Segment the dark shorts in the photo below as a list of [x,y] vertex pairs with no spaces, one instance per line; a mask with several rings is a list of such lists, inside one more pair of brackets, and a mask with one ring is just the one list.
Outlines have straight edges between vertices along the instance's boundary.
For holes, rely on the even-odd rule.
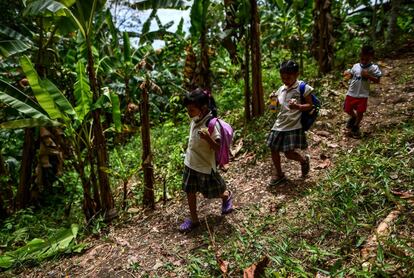
[[220,195],[224,193],[226,189],[226,184],[224,180],[219,173],[212,170],[212,174],[204,174],[189,168],[189,167],[185,166],[183,177],[183,184],[182,189],[187,193],[194,193],[198,192],[202,193],[205,198],[215,198],[220,197]]
[[353,109],[359,113],[364,113],[367,109],[367,98],[357,98],[347,95],[344,104],[344,111],[349,114],[351,114]]
[[308,145],[307,144],[305,132],[301,129],[295,129],[297,130],[285,131],[279,131],[271,130],[270,134],[268,135],[267,142],[268,147],[273,151],[284,152],[291,151],[295,149],[306,149]]

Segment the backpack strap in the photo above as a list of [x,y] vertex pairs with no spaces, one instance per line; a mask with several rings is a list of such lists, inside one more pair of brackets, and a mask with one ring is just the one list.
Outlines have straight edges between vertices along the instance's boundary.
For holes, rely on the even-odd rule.
[[301,98],[305,97],[304,96],[304,95],[306,88],[307,83],[303,81],[301,81],[299,85],[299,90]]
[[214,117],[210,118],[210,119],[208,123],[208,130],[210,135],[212,134],[215,126],[218,120],[218,118],[217,117]]

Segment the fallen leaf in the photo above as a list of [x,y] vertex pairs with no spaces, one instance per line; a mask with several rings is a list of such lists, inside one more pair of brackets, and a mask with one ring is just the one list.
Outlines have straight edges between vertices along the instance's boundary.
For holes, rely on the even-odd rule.
[[270,261],[268,257],[266,256],[265,256],[256,264],[251,265],[250,267],[244,270],[244,273],[243,278],[254,278],[259,277],[264,274],[265,268],[269,263]]
[[317,135],[324,137],[329,137],[331,134],[330,133],[326,131],[319,130],[315,132]]
[[234,157],[239,153],[243,146],[243,141],[244,140],[240,139],[235,147],[235,148],[230,150],[232,156]]
[[330,165],[331,167],[331,161],[328,159],[323,160],[322,162],[315,166],[315,169],[324,169],[329,167]]
[[337,148],[340,146],[338,144],[334,143],[328,143],[327,146],[331,148]]
[[220,269],[223,275],[223,277],[226,277],[227,276],[228,270],[229,262],[223,260],[218,256],[216,256],[216,259]]

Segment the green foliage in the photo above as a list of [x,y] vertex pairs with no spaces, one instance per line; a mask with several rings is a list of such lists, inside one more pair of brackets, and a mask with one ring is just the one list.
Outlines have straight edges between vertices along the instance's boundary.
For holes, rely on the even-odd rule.
[[[61,230],[51,237],[46,240],[36,238],[29,241],[26,245],[15,250],[14,251],[6,252],[0,256],[0,268],[6,269],[11,267],[14,265],[25,263],[27,261],[40,261],[64,252],[80,252],[86,245],[76,245],[76,239],[79,228],[76,224],[72,224],[70,229]],[[24,229],[16,231],[18,236],[27,231]]]

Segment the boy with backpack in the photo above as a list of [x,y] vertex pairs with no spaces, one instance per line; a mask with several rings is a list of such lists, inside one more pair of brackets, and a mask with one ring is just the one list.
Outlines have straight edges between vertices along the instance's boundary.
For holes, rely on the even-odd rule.
[[363,115],[367,108],[367,102],[369,94],[369,82],[379,83],[382,73],[377,65],[372,63],[375,52],[372,46],[366,45],[362,47],[360,54],[360,62],[356,64],[355,63],[351,69],[345,71],[344,74],[345,79],[351,79],[344,104],[344,110],[350,117],[347,123],[346,128],[351,130],[351,136],[355,138],[360,138],[360,125]]
[[305,131],[309,126],[304,127],[302,124],[302,116],[303,112],[312,110],[314,107],[313,102],[312,87],[305,83],[297,80],[299,73],[299,65],[295,62],[290,60],[282,63],[279,69],[283,84],[276,93],[279,110],[277,118],[267,139],[267,144],[271,151],[272,159],[276,172],[276,176],[272,178],[269,185],[274,186],[284,183],[286,179],[281,167],[281,161],[280,152],[283,152],[288,159],[294,160],[299,162],[301,166],[302,177],[306,177],[310,170],[310,165],[309,156],[303,156],[295,149],[306,149],[307,145]]

